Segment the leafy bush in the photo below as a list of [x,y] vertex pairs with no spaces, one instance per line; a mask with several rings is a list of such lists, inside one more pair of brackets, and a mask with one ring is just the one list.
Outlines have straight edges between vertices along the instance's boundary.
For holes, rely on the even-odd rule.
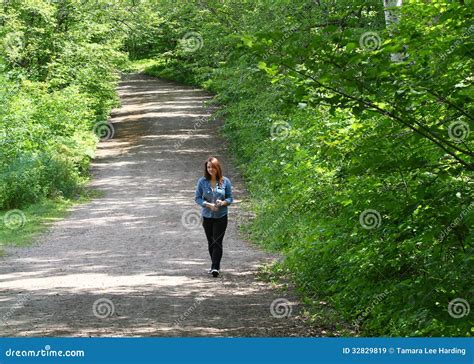
[[81,179],[72,162],[64,157],[47,155],[36,156],[23,154],[22,156],[14,160],[5,168],[1,171],[0,194],[1,208],[8,209],[26,206],[29,204],[37,202],[45,198],[58,197],[60,196],[70,198],[77,192]]
[[7,2],[0,10],[2,45],[0,49],[0,166],[1,181],[0,209],[12,208],[33,203],[43,198],[61,195],[71,197],[88,175],[89,166],[98,138],[93,132],[94,125],[107,119],[111,109],[119,104],[115,90],[119,75],[118,69],[126,61],[126,55],[119,50],[124,38],[123,32],[109,17],[111,13],[123,14],[123,8],[105,9],[98,3],[71,1],[52,2],[28,0],[24,2]]

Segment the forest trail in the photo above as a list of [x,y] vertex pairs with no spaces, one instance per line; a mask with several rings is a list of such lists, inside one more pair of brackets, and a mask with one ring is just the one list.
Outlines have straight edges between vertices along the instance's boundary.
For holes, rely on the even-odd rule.
[[[212,111],[203,105],[210,97],[205,91],[139,74],[125,75],[117,88],[123,105],[112,112],[111,122],[116,132],[113,138],[100,143],[93,165],[92,187],[103,192],[103,196],[73,208],[67,218],[57,222],[30,247],[6,249],[6,256],[0,258],[0,331],[3,336],[309,336],[310,332],[298,315],[300,310],[294,295],[274,288],[256,278],[257,266],[277,258],[240,239],[236,225],[240,213],[239,202],[244,194],[242,182],[227,155],[225,143],[218,135],[219,121],[206,121]],[[229,210],[229,224],[224,242],[224,252],[221,276],[216,279],[205,273],[210,265],[205,236],[201,226],[196,224],[199,208],[194,201],[194,190],[197,180],[202,174],[203,161],[210,155],[215,155],[224,163],[224,172],[233,182],[235,203]]]

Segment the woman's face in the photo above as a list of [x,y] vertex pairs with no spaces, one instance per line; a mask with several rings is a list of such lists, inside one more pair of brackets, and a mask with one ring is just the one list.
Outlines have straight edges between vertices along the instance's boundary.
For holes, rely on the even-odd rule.
[[207,172],[213,177],[215,177],[217,173],[217,171],[212,164],[213,163],[208,162],[207,165]]

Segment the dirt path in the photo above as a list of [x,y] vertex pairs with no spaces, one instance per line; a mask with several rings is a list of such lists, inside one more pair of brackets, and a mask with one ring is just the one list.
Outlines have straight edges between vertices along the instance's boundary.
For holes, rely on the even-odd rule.
[[[239,213],[239,201],[242,197],[242,184],[225,153],[226,148],[216,130],[219,122],[201,122],[202,118],[210,113],[202,105],[210,97],[204,91],[138,74],[126,76],[118,87],[123,106],[113,112],[111,121],[115,127],[115,137],[100,144],[97,158],[94,162],[92,186],[104,192],[104,196],[84,205],[77,206],[66,219],[57,223],[31,247],[6,250],[6,256],[0,259],[0,336],[306,336],[309,332],[297,317],[298,307],[294,298],[269,287],[255,278],[256,269],[261,264],[275,258],[240,240],[236,230],[236,217]],[[223,161],[226,175],[233,181],[236,202],[230,209],[228,230],[225,238],[221,278],[215,279],[205,273],[210,264],[202,226],[195,224],[199,208],[194,202],[194,188],[201,171],[203,162],[208,155],[216,155]],[[275,299],[286,299],[290,302],[275,306],[272,315],[271,306]]]

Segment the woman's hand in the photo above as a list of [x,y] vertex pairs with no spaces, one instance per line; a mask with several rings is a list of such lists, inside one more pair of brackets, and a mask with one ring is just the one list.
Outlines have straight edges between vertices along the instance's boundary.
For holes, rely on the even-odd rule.
[[217,200],[216,202],[216,206],[221,207],[222,207],[226,206],[226,202],[223,200]]
[[215,205],[216,204],[206,203],[205,206],[206,207],[210,209],[211,211],[216,212],[220,209]]

